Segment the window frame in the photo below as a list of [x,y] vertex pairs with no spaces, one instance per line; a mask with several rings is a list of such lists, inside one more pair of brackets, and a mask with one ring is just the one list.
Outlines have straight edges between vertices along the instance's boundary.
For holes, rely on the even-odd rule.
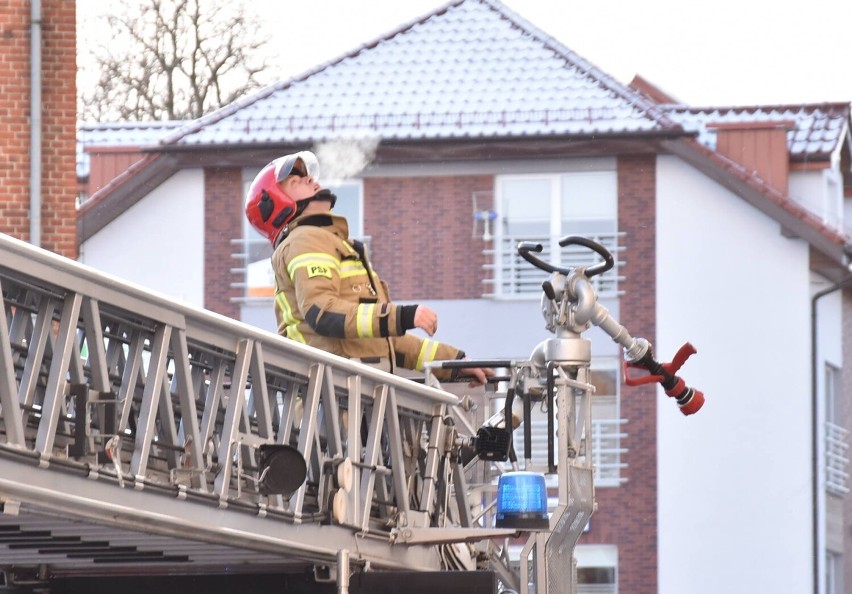
[[[614,205],[612,234],[604,233],[593,234],[594,238],[612,235],[606,247],[615,255],[618,250],[618,187],[617,172],[613,162],[612,166],[597,165],[593,167],[553,169],[540,172],[499,174],[494,178],[494,202],[493,207],[496,217],[493,227],[492,247],[488,252],[491,258],[492,279],[485,281],[493,287],[485,296],[496,299],[531,300],[540,298],[540,283],[547,278],[547,273],[533,270],[513,252],[519,240],[541,242],[544,248],[539,257],[553,266],[590,265],[600,260],[595,254],[581,252],[581,257],[590,257],[589,261],[578,262],[574,260],[576,253],[569,255],[570,262],[562,262],[565,255],[561,249],[552,249],[565,234],[563,230],[563,204],[565,183],[569,181],[571,175],[608,174],[611,178],[613,195],[609,196]],[[516,237],[505,232],[507,217],[505,205],[507,182],[546,180],[550,185],[549,212],[546,239],[540,236]],[[599,293],[606,297],[617,295],[617,271],[602,283],[600,277],[595,277],[594,282]]]

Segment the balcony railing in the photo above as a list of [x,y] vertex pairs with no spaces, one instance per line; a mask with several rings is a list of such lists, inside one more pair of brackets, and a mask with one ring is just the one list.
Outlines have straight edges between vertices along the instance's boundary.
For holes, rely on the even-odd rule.
[[[622,440],[628,436],[620,429],[627,421],[623,419],[592,419],[592,433],[594,478],[596,486],[617,486],[627,481],[622,475],[622,471],[628,465],[622,461],[624,455],[628,450],[622,446]],[[534,465],[543,467],[547,466],[547,438],[548,432],[546,419],[534,419],[532,423],[531,456]],[[525,459],[523,426],[514,432],[513,443],[519,460]]]
[[270,258],[272,251],[268,240],[258,236],[249,238],[234,239],[230,241],[233,251],[230,257],[238,263],[230,269],[231,274],[240,276],[245,280],[231,283],[230,287],[240,289],[244,294],[240,297],[233,297],[232,302],[243,303],[259,298],[272,299],[273,293]]
[[622,470],[628,465],[622,461],[622,456],[626,453],[627,449],[621,446],[622,440],[628,435],[621,430],[622,425],[626,423],[626,419],[592,419],[593,462],[595,473],[595,481],[598,486],[617,486],[627,481],[622,475]]
[[[542,282],[548,279],[549,274],[534,267],[520,257],[517,252],[518,242],[525,241],[540,243],[543,247],[543,251],[535,255],[546,262],[565,267],[591,266],[601,261],[599,256],[587,248],[576,246],[559,248],[554,255],[553,248],[559,238],[540,236],[503,236],[495,239],[494,247],[483,251],[492,262],[485,265],[486,270],[491,270],[491,277],[483,280],[486,285],[485,297],[498,297],[532,295],[536,296],[540,295]],[[625,234],[617,232],[584,236],[602,245],[611,252],[615,260],[615,268],[606,274],[593,277],[591,280],[598,297],[615,297],[619,295],[618,283],[624,279],[619,275],[621,247],[618,240]]]
[[849,493],[848,483],[849,475],[847,468],[849,461],[847,454],[849,446],[847,440],[849,431],[842,427],[828,421],[825,425],[826,469],[826,491],[838,495],[844,495]]

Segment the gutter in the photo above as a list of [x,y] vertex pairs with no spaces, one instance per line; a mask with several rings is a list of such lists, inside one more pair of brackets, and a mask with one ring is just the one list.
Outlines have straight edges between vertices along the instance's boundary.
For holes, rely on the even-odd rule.
[[41,185],[42,171],[42,77],[42,21],[41,0],[31,0],[31,11],[30,34],[31,47],[30,56],[30,150],[30,210],[29,214],[30,224],[30,244],[41,247],[42,212],[42,189]]
[[820,546],[820,496],[819,476],[818,435],[818,384],[817,375],[818,371],[817,350],[817,303],[822,297],[852,285],[852,276],[848,276],[841,281],[815,294],[811,301],[811,437],[812,459],[812,496],[813,500],[812,511],[813,570],[813,594],[820,594],[821,574],[819,570],[823,552]]

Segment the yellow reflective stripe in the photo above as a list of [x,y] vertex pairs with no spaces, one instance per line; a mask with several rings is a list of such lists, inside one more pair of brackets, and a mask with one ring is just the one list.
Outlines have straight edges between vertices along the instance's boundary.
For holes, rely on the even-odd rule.
[[294,320],[291,308],[285,296],[284,292],[278,292],[275,297],[275,301],[276,305],[282,314],[283,321],[288,325]]
[[340,265],[340,261],[328,254],[322,253],[305,253],[293,258],[289,264],[287,269],[289,277],[292,279],[296,271],[301,268],[316,265],[330,267],[339,273]]
[[416,370],[423,371],[425,363],[434,360],[440,342],[424,339],[416,363]]
[[285,325],[286,336],[303,343],[307,342],[297,327],[302,320],[297,319],[293,314],[292,308],[287,300],[284,291],[276,293],[275,302],[282,314],[282,318]]
[[297,322],[286,326],[286,335],[287,337],[302,343],[307,344],[306,340],[298,328],[299,323]]
[[366,269],[360,261],[344,261],[340,263],[339,273],[341,278],[347,278],[355,276],[364,275],[366,276],[367,272]]
[[357,317],[356,328],[357,334],[359,338],[374,338],[372,321],[376,304],[362,304],[358,306],[356,315]]

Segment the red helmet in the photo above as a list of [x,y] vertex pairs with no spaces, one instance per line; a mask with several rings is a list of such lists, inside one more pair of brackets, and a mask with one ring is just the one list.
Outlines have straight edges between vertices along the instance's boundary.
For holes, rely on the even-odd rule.
[[318,177],[318,163],[316,157],[309,150],[278,158],[265,166],[253,180],[248,191],[245,204],[245,211],[250,224],[273,244],[282,230],[297,214],[297,203],[281,189],[279,183],[292,173],[297,161],[301,160],[305,169],[302,173],[314,178]]

